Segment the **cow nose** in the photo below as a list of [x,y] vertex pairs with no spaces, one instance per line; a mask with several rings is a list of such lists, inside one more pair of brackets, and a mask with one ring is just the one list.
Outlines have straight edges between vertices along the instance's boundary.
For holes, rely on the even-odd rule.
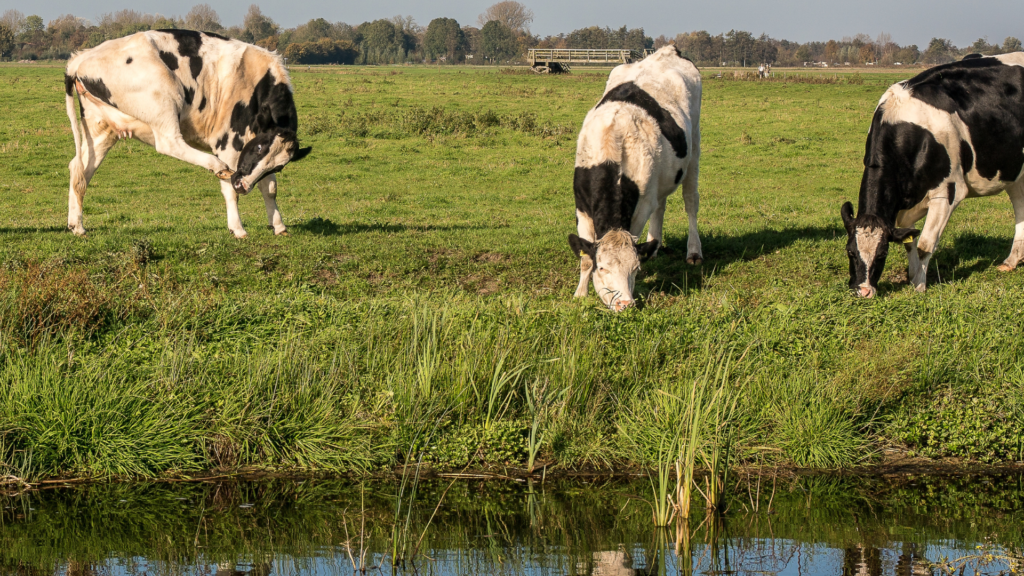
[[631,299],[619,299],[621,300],[616,300],[613,304],[614,309],[616,312],[620,312],[634,305],[635,301]]
[[875,291],[873,288],[866,286],[860,286],[860,296],[866,298],[871,298],[875,295]]

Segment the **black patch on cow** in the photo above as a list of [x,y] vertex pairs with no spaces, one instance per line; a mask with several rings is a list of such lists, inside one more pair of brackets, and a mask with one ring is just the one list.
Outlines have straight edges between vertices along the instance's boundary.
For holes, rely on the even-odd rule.
[[293,132],[297,131],[297,116],[294,101],[290,87],[286,83],[277,83],[269,70],[255,87],[248,103],[237,102],[232,111],[230,126],[235,133],[242,135],[246,134],[247,129],[256,134],[277,128],[289,130]]
[[130,64],[133,62],[133,58],[130,56],[129,56],[126,61],[126,64]]
[[80,77],[78,78],[87,92],[88,92],[110,106],[117,108],[116,104],[111,101],[111,94],[102,79],[93,79],[85,77]]
[[74,89],[74,78],[66,74],[65,73],[64,78],[65,91],[67,96],[72,96]]
[[664,108],[649,94],[633,82],[626,82],[608,91],[595,108],[610,102],[621,102],[631,104],[641,108],[656,121],[662,133],[672,146],[677,157],[684,158],[687,154],[687,141],[685,132],[676,122],[669,112]]
[[206,106],[207,102],[207,97],[203,96],[198,107],[198,111],[202,112]]
[[201,33],[207,36],[218,39],[226,41],[230,39],[220,34],[209,32],[203,32]]
[[596,237],[601,238],[610,230],[619,229],[630,230],[631,223],[640,195],[639,187],[631,180],[622,174],[618,163],[607,161],[592,167],[576,167],[574,171],[574,180],[573,184],[576,208],[593,220]]
[[955,201],[956,191],[955,183],[950,181],[947,185],[947,189],[948,201],[950,205],[953,205]]
[[973,53],[967,55],[962,58],[962,60],[969,60],[981,58],[984,56],[982,55],[977,53]]
[[[294,131],[278,129],[260,133],[246,143],[240,154],[235,172],[231,179],[233,187],[237,190],[241,190],[241,180],[252,173],[258,165],[270,152],[276,139],[280,138],[282,145],[289,151],[290,161],[303,158],[310,152],[311,148],[299,149],[297,136]],[[280,172],[285,166],[280,165],[266,171],[252,184],[254,185],[270,174]]]
[[957,114],[968,128],[973,146],[974,166],[981,177],[991,180],[998,176],[1004,182],[1014,182],[1024,168],[1024,67],[1005,64],[993,57],[979,57],[934,67],[903,83],[912,93],[913,97],[950,114]]
[[962,140],[960,142],[960,163],[963,174],[967,174],[973,168],[974,156],[970,146],[966,141]]
[[218,149],[222,150],[226,150],[229,139],[229,133],[225,133],[223,136],[216,141],[215,146]]
[[244,145],[242,140],[238,134],[235,134],[232,140],[232,147],[237,151],[241,151]]
[[190,87],[183,87],[184,95],[184,99],[185,105],[190,106],[194,102],[195,89]]
[[173,71],[177,70],[179,65],[177,56],[169,52],[159,51],[159,56],[169,70]]
[[199,54],[199,50],[203,42],[201,33],[189,30],[165,29],[156,31],[169,34],[174,37],[178,44],[178,53],[183,57],[189,58],[189,66],[191,75],[193,79],[197,79],[202,69],[203,61]]
[[681,168],[677,173],[674,179],[675,184],[679,184],[683,178],[684,172]]

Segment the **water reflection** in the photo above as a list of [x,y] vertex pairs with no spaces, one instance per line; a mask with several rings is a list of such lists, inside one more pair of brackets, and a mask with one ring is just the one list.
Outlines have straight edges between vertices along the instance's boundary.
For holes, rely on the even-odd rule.
[[753,502],[741,486],[725,515],[693,518],[687,525],[655,530],[645,501],[647,483],[562,481],[541,483],[424,481],[417,487],[415,499],[400,499],[396,484],[314,480],[179,484],[104,484],[56,488],[0,497],[0,575],[134,576],[153,575],[240,576],[351,574],[363,566],[367,574],[498,574],[622,576],[692,574],[911,576],[943,573],[935,564],[945,559],[968,558],[944,567],[955,574],[1008,574],[1016,567],[1008,556],[1022,544],[1022,481],[1018,476],[875,479],[815,476],[781,480],[771,502]]

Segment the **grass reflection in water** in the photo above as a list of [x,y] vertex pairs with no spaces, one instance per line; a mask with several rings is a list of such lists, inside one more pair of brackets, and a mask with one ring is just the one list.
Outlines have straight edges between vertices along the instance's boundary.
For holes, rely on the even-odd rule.
[[[648,493],[646,482],[564,480],[535,483],[425,480],[417,488],[415,501],[404,503],[402,519],[395,519],[397,484],[328,480],[286,480],[190,484],[112,483],[42,490],[0,497],[0,574],[252,574],[349,574],[365,551],[367,573],[468,574],[598,574],[602,575],[739,573],[754,574],[918,574],[964,573],[1007,573],[1017,567],[1011,558],[1022,544],[1024,485],[1020,476],[990,476],[869,478],[819,475],[779,479],[770,510],[765,492],[754,514],[746,487],[735,487],[727,516],[695,516],[682,529],[652,529],[649,507],[637,498]],[[420,543],[417,555],[396,568],[391,560],[395,536]]]

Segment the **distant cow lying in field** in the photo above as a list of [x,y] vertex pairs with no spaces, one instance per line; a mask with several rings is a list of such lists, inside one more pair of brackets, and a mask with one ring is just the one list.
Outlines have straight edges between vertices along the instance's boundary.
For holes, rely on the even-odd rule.
[[[297,117],[288,75],[278,56],[252,45],[213,34],[181,30],[143,31],[76,54],[68,61],[65,77],[66,105],[75,140],[76,154],[69,166],[71,174],[68,226],[76,235],[85,235],[82,208],[87,185],[111,148],[121,138],[134,138],[155,147],[158,152],[210,170],[221,179],[221,190],[227,204],[228,227],[237,239],[246,237],[237,209],[238,194],[245,194],[258,184],[264,199],[269,223],[276,234],[287,234],[276,204],[276,171],[308,154],[310,148],[300,149],[296,135]],[[80,95],[81,127],[74,111],[74,91]]]
[[[602,99],[585,117],[578,140],[574,179],[574,190],[578,235],[569,234],[569,246],[580,258],[581,274],[575,297],[586,297],[591,277],[601,301],[616,312],[634,304],[632,292],[636,273],[642,261],[654,256],[663,244],[663,223],[668,196],[682,183],[685,208],[690,220],[686,262],[697,265],[703,258],[697,226],[700,139],[699,122],[702,86],[698,69],[670,44],[640,62],[616,67],[611,73]],[[650,219],[647,242],[637,245],[637,240]]]
[[[841,214],[848,236],[847,252],[850,264],[850,288],[864,297],[873,297],[886,260],[889,242],[903,243],[908,253],[910,281],[918,291],[925,291],[928,264],[953,211],[965,198],[994,195],[1006,189],[1014,209],[1016,230],[1010,254],[998,269],[1012,271],[1024,257],[1024,51],[992,57],[969,56],[962,61],[934,67],[911,79],[891,86],[881,99],[873,117],[867,141],[857,217],[850,202],[843,204]],[[915,229],[913,224],[927,215],[922,232]]]

